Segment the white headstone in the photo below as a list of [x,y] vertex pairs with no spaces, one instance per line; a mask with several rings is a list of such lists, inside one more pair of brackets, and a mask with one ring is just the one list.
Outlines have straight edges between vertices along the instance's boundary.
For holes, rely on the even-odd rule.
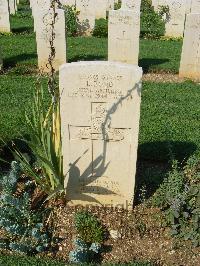
[[98,19],[102,18],[106,19],[106,13],[108,4],[108,0],[95,0],[95,18]]
[[181,59],[179,74],[181,77],[185,77],[200,80],[200,13],[198,14],[197,14],[192,13],[187,15],[186,24],[184,35],[184,39],[183,44]]
[[67,188],[67,198],[75,204],[107,205],[117,207],[118,204],[131,207],[133,202],[135,181],[139,126],[141,93],[141,87],[142,69],[136,66],[114,62],[103,62],[82,62],[67,64],[63,65],[60,69],[61,117],[64,172],[68,183]]
[[167,36],[176,38],[183,37],[184,28],[185,20],[187,9],[187,5],[186,0],[158,0],[158,4],[157,9],[159,9],[159,6],[168,6],[169,8],[169,13],[165,18],[165,35]]
[[81,35],[91,35],[92,31],[94,30],[95,24],[95,15],[96,11],[95,6],[95,1],[91,0],[76,0],[76,10],[79,12],[78,17],[78,34]]
[[38,23],[37,20],[39,16],[38,15],[39,12],[44,9],[45,10],[46,10],[50,9],[51,1],[52,0],[35,0],[33,3],[32,9],[32,13],[34,20],[34,31],[38,30],[37,29],[36,24]]
[[6,0],[0,0],[0,32],[10,32],[10,25],[9,14],[9,10],[8,1]]
[[116,61],[128,63],[138,65],[139,47],[140,21],[140,14],[130,10],[125,10],[119,9],[121,10],[110,11],[109,14],[108,38],[108,61]]
[[[52,29],[51,25],[53,20],[53,11],[52,9],[46,10],[42,10],[38,11],[37,16],[38,16],[37,21],[36,40],[37,44],[38,64],[40,71],[45,72],[49,72],[48,63],[49,56],[51,51],[50,48],[50,41],[52,38]],[[56,9],[56,19],[54,27],[55,39],[54,38],[55,57],[53,65],[56,71],[57,69],[58,71],[59,66],[66,62],[66,50],[65,27],[65,21],[64,10],[60,9]]]
[[11,15],[12,13],[12,15],[16,13],[16,4],[15,0],[9,0],[9,11]]

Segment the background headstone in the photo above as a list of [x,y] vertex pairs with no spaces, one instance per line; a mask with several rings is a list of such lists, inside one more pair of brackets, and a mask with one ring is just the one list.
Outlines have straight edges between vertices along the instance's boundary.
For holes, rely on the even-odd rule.
[[114,62],[80,62],[63,65],[60,69],[60,74],[61,110],[62,138],[64,170],[68,183],[67,190],[67,197],[73,204],[112,205],[115,207],[120,203],[125,209],[128,204],[132,207],[134,192],[137,155],[140,109],[142,69],[136,66]]
[[10,32],[10,27],[9,10],[8,1],[6,0],[0,0],[0,32]]
[[192,14],[192,13],[187,15],[186,24],[184,35],[183,45],[181,59],[180,68],[179,73],[180,77],[185,77],[200,80],[200,14]]
[[156,6],[154,6],[157,11],[159,10],[159,6],[168,6],[169,8],[169,13],[165,18],[164,16],[165,22],[165,36],[172,37],[176,38],[183,37],[184,27],[185,22],[185,18],[187,10],[188,9],[186,0],[158,0]]
[[14,14],[16,13],[16,4],[15,0],[11,0],[7,1],[9,2],[9,13],[13,15]]
[[[38,64],[39,68],[41,72],[48,72],[49,68],[47,67],[49,55],[50,55],[50,41],[52,34],[52,28],[50,24],[52,23],[53,17],[53,9],[45,10],[44,9],[37,12],[37,16],[38,16],[37,20],[36,39],[37,44]],[[56,22],[54,26],[55,38],[54,42],[55,54],[55,58],[53,64],[55,70],[58,70],[59,66],[66,62],[66,50],[65,27],[65,19],[64,10],[60,9],[56,9],[57,16],[56,17]]]
[[140,13],[137,13],[130,10],[125,10],[119,9],[121,10],[110,11],[109,14],[108,37],[108,61],[116,61],[128,63],[138,65],[139,47],[140,21]]
[[106,19],[106,13],[108,4],[108,0],[95,0],[95,18],[98,19],[102,18]]
[[78,34],[81,35],[91,35],[92,31],[94,30],[95,24],[95,16],[96,10],[95,5],[95,1],[91,0],[76,0],[76,10],[79,12],[78,17]]

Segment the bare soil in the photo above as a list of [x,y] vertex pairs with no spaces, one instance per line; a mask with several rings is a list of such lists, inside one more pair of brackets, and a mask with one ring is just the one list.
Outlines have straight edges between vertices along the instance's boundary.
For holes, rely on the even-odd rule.
[[147,73],[143,75],[143,81],[147,81],[159,83],[181,83],[187,80],[184,78],[180,78],[178,74],[162,73]]
[[[170,230],[166,226],[164,219],[160,210],[155,208],[148,208],[143,205],[137,205],[133,211],[115,210],[103,208],[93,208],[89,210],[99,218],[107,230],[107,238],[104,244],[104,250],[102,254],[102,262],[117,263],[125,263],[137,260],[153,262],[155,265],[170,266],[174,265],[179,266],[196,266],[200,265],[200,247],[196,248],[192,246],[190,241],[184,241],[170,236]],[[56,230],[59,236],[63,239],[59,246],[59,250],[56,255],[57,258],[67,260],[69,252],[73,249],[73,241],[77,236],[77,235],[74,225],[74,215],[78,208],[68,207],[60,207],[56,218],[57,224]]]

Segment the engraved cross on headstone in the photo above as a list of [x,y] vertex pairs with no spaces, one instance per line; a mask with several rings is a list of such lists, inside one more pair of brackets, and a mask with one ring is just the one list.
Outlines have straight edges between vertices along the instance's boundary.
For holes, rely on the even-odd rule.
[[107,116],[107,103],[103,102],[92,102],[91,105],[91,126],[76,126],[72,125],[70,126],[70,130],[72,133],[75,128],[75,135],[74,133],[70,134],[70,138],[73,140],[74,139],[78,139],[85,140],[90,139],[91,141],[92,153],[92,160],[96,158],[94,158],[94,153],[93,149],[94,145],[94,142],[98,140],[103,141],[113,142],[122,141],[124,138],[124,134],[125,128],[112,128],[108,126],[106,122]]

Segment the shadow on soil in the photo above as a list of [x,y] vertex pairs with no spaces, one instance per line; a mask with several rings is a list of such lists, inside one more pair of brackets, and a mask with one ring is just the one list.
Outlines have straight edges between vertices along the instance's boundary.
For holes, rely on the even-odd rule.
[[139,62],[139,66],[143,68],[143,72],[146,73],[150,71],[153,65],[154,66],[163,64],[170,61],[168,60],[170,59],[163,59],[147,58],[142,58],[144,59],[140,59]]
[[171,164],[172,160],[176,160],[183,166],[186,162],[189,157],[197,150],[197,146],[194,144],[189,142],[167,141],[162,142],[158,142],[146,143],[139,145],[138,150],[137,170],[136,177],[136,184],[135,199],[134,201],[136,205],[141,203],[143,195],[147,199],[152,196],[163,181],[163,180],[167,175],[171,168]]

